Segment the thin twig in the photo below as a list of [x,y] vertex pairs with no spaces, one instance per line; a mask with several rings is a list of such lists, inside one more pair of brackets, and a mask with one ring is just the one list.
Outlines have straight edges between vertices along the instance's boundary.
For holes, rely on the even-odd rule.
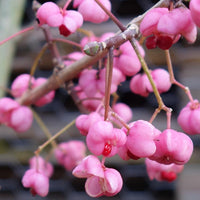
[[118,114],[113,111],[111,111],[111,115],[118,121],[120,122],[122,126],[126,128],[128,131],[130,128],[126,123]]
[[182,84],[176,80],[174,75],[172,63],[170,54],[169,50],[165,50],[165,54],[167,63],[168,69],[170,75],[170,79],[171,83],[176,85],[185,91],[186,94],[191,102],[195,101],[194,100],[188,87]]
[[39,52],[33,63],[33,65],[32,65],[30,73],[29,86],[31,86],[31,80],[34,75],[35,72],[39,62],[44,53],[48,47],[48,43],[46,43]]
[[[52,136],[49,130],[45,124],[44,123],[40,116],[32,109],[33,115],[36,121],[45,134],[48,139],[50,139]],[[55,148],[57,146],[55,141],[52,141],[51,143],[53,148]]]
[[77,47],[81,50],[82,50],[82,46],[79,44],[73,41],[61,38],[52,38],[52,42],[60,42],[72,45],[73,46]]
[[108,58],[108,62],[106,68],[105,88],[105,107],[104,120],[106,121],[108,117],[109,108],[110,104],[110,96],[112,80],[113,64],[113,48],[111,48],[110,50],[109,48]]
[[65,12],[69,5],[72,1],[73,0],[68,0],[64,6],[63,8],[63,12]]
[[153,89],[153,91],[157,100],[160,109],[164,109],[162,108],[165,107],[162,99],[158,90],[152,77],[148,67],[147,64],[144,59],[141,55],[135,42],[133,38],[129,40],[135,51],[140,62],[142,66],[142,68],[147,76]]
[[21,30],[18,32],[12,35],[5,39],[0,42],[0,46],[5,43],[14,38],[22,34],[30,31],[34,29],[36,27],[32,26],[30,27],[28,27],[22,30]]
[[[154,94],[158,103],[158,107],[155,111],[153,115],[150,120],[152,122],[160,111],[161,110],[167,111],[166,112],[168,117],[170,112],[171,115],[172,109],[166,106],[163,101],[158,90],[152,77],[148,67],[143,57],[142,57],[136,44],[134,38],[133,38],[129,40],[135,51],[142,66],[142,68],[147,76],[149,81],[150,81],[151,85],[153,89]],[[167,123],[167,127],[169,127],[170,126],[169,117],[168,118]],[[171,118],[170,119],[171,121]]]
[[[53,56],[56,60],[56,64],[61,65],[62,65],[62,60],[60,54],[56,45],[54,42],[52,42],[53,37],[52,36],[50,30],[49,32],[49,27],[44,26],[43,28],[42,26],[42,29],[44,33],[46,40],[50,47],[51,51],[51,52]],[[54,59],[53,61],[55,61]]]
[[126,28],[113,14],[113,13],[108,10],[99,0],[95,0],[96,2],[104,11],[112,20],[118,27],[122,32],[126,30]]
[[36,156],[37,155],[47,146],[58,137],[66,131],[72,126],[75,124],[75,120],[72,121],[63,128],[58,132],[54,135],[48,140],[44,143],[38,147],[38,148],[35,152]]

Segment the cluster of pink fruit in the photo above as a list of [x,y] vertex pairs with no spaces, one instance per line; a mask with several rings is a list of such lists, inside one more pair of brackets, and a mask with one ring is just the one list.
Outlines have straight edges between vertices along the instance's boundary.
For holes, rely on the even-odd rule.
[[[102,64],[102,68],[98,69],[92,68],[92,66],[87,69],[85,69],[80,73],[78,77],[79,79],[78,84],[75,89],[80,100],[84,99],[82,103],[84,107],[91,111],[95,111],[102,102],[105,95],[106,70],[105,66],[107,65],[107,59]],[[126,80],[126,76],[133,76],[141,70],[141,64],[137,56],[130,43],[126,42],[117,49],[114,50],[113,71],[112,70],[111,94],[117,92],[118,86]],[[88,42],[96,41],[101,42],[105,40],[114,36],[114,33],[109,32],[104,34],[100,38],[93,35],[89,37],[85,37],[79,42],[83,48]],[[65,62],[66,64],[70,64],[78,59],[84,55],[79,52],[74,52],[70,54],[69,53],[68,58]],[[144,57],[145,54],[143,48],[137,43],[139,49],[142,56]],[[161,73],[168,73],[164,69]],[[170,79],[166,80],[170,83]]]
[[[18,102],[18,98],[22,97],[24,93],[28,91],[29,89],[38,87],[44,83],[45,81],[46,83],[46,78],[38,78],[36,79],[28,74],[21,74],[14,80],[11,86],[11,95],[15,98],[17,98],[15,100],[9,97],[5,97],[0,99],[0,123],[10,127],[17,132],[24,132],[30,129],[33,119],[33,115],[31,109],[27,106],[22,105]],[[34,103],[34,105],[39,106],[43,106],[51,102],[53,99],[55,95],[55,91],[52,91],[42,97]]]
[[[181,132],[178,132],[172,129],[167,129],[162,132],[155,128],[153,125],[146,121],[142,120],[138,120],[133,122],[128,125],[128,128],[114,128],[110,121],[104,121],[102,117],[97,113],[92,113],[87,116],[83,115],[77,118],[76,123],[77,127],[83,135],[86,135],[86,143],[89,150],[95,156],[87,156],[91,159],[97,159],[97,156],[111,157],[117,154],[124,160],[146,158],[147,170],[150,178],[152,179],[172,181],[176,179],[176,174],[183,170],[183,164],[187,163],[191,156],[193,151],[193,144],[189,136]],[[91,176],[88,175],[89,165],[84,165],[86,158],[73,170],[73,174],[78,177],[83,177],[87,178]],[[92,174],[95,178],[100,180],[95,184],[99,189],[96,195],[93,192],[93,197],[104,195],[106,195],[109,190],[105,185],[108,181],[99,181],[103,178],[96,174]],[[120,191],[120,188],[116,187],[110,195]],[[118,181],[119,185],[121,185],[122,178],[117,175],[118,179],[114,181]],[[88,184],[86,187],[86,191],[90,191],[89,193],[91,196],[91,189]],[[104,164],[102,162],[102,168],[105,168]]]
[[[67,36],[75,32],[76,32],[76,30],[82,26],[83,22],[83,20],[92,22],[96,23],[100,23],[104,21],[108,20],[109,17],[105,13],[95,2],[94,0],[74,0],[73,4],[74,8],[78,7],[78,11],[72,10],[66,10],[66,9],[69,4],[67,3],[65,7],[62,9],[58,7],[55,3],[51,2],[44,3],[38,10],[36,15],[40,25],[46,24],[51,27],[58,27],[61,35]],[[109,0],[101,0],[101,1],[107,9],[111,10],[111,5]]]
[[[39,195],[43,197],[44,197],[48,194],[49,190],[49,180],[53,173],[54,169],[53,170],[53,165],[45,160],[40,156],[33,156],[29,161],[29,165],[30,169],[27,170],[24,175],[22,179],[22,183],[24,187],[29,188],[30,188],[32,195]],[[54,154],[58,163],[63,166],[66,170],[71,170],[76,166],[77,166],[82,159],[86,156],[86,148],[85,144],[81,141],[73,140],[74,141],[64,142],[59,144],[54,150]]]
[[[121,175],[116,169],[105,167],[105,159],[117,155],[124,160],[145,158],[145,162],[148,174],[150,179],[173,181],[183,169],[185,164],[189,161],[193,151],[193,143],[189,136],[181,132],[174,130],[170,127],[162,131],[158,130],[149,122],[142,120],[138,120],[130,123],[132,116],[132,111],[128,106],[122,103],[116,103],[107,110],[104,108],[105,96],[107,88],[106,64],[107,66],[110,60],[104,59],[99,68],[91,66],[79,73],[78,78],[78,84],[74,87],[74,91],[84,107],[91,113],[89,114],[82,114],[76,120],[76,126],[82,135],[86,137],[86,146],[93,155],[86,156],[86,147],[84,143],[80,141],[63,142],[55,147],[54,154],[58,163],[68,170],[72,171],[73,175],[79,178],[87,178],[85,185],[86,193],[92,197],[99,197],[103,195],[112,196],[120,192],[123,182]],[[200,0],[190,0],[190,9],[185,7],[171,8],[154,8],[147,12],[140,24],[140,32],[142,36],[146,38],[146,48],[151,49],[157,47],[166,51],[183,36],[192,44],[196,39],[197,31],[197,26],[200,26]],[[39,26],[47,25],[51,27],[58,27],[61,35],[67,36],[77,31],[82,25],[84,21],[99,23],[106,21],[110,18],[94,0],[73,0],[73,6],[78,10],[66,10],[71,1],[67,2],[63,9],[59,8],[55,3],[49,2],[43,4],[38,10],[36,14]],[[119,85],[124,82],[127,76],[131,77],[130,86],[131,91],[142,96],[147,97],[149,93],[154,92],[153,86],[146,74],[140,74],[141,67],[141,63],[137,55],[132,46],[129,42],[126,42],[113,51],[113,63],[112,78],[110,88],[110,94],[116,93]],[[41,78],[34,78],[26,74],[22,74],[12,83],[11,90],[11,95],[17,99],[3,98],[0,101],[0,123],[4,124],[19,132],[23,132],[29,129],[32,123],[33,117],[30,108],[18,103],[18,98],[28,94],[28,91],[43,84],[47,79]],[[49,188],[49,179],[53,172],[53,166],[41,157],[37,156],[30,159],[30,168],[25,174],[22,180],[24,187],[30,188],[33,195],[47,196]],[[189,134],[200,134],[200,119],[199,121],[200,109],[198,100],[191,100],[188,104],[180,113],[178,118],[178,122],[183,130]],[[165,69],[156,69],[149,72],[159,93],[167,92],[171,86],[170,74]],[[79,43],[83,48],[88,42],[95,41],[102,42],[116,34],[113,33],[107,33],[99,37],[93,35],[83,38]],[[52,91],[42,97],[34,103],[37,106],[42,106],[52,101],[56,92]],[[66,66],[85,56],[83,52],[73,52],[67,56],[67,60],[63,60]],[[111,9],[111,5],[109,0],[98,0],[109,12]],[[137,41],[137,47],[142,57],[145,57],[145,53],[141,45]],[[107,111],[108,116],[104,117]],[[102,158],[101,162],[98,156]]]

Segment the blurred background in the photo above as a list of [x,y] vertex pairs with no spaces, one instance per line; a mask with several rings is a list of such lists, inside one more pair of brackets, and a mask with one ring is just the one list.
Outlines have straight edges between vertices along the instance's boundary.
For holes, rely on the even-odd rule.
[[[0,126],[0,199],[5,200],[27,200],[31,199],[64,200],[64,199],[79,200],[92,199],[85,194],[84,187],[85,180],[75,178],[63,168],[55,163],[54,159],[51,160],[55,165],[55,171],[53,176],[50,181],[50,193],[46,198],[32,197],[28,189],[24,189],[21,183],[21,179],[24,173],[28,168],[28,159],[34,155],[33,153],[46,139],[38,124],[34,121],[32,128],[27,132],[22,134],[18,134],[3,125]],[[200,145],[200,140],[199,136],[192,137],[195,148],[192,158],[176,181],[172,183],[165,182],[149,181],[143,160],[125,162],[116,157],[110,160],[107,165],[117,169],[122,175],[124,183],[122,191],[116,197],[103,197],[98,199],[149,200],[199,200],[200,196],[200,153],[199,149]],[[42,31],[33,31],[9,42],[0,47],[0,58],[1,62],[0,85],[9,87],[12,81],[21,73],[29,73],[34,60],[45,41]],[[172,47],[171,53],[175,76],[178,81],[189,87],[195,99],[200,99],[200,73],[199,66],[200,60],[199,53],[200,51],[198,39],[194,45],[189,45],[183,38],[177,44]],[[35,19],[34,13],[32,10],[32,0],[19,0],[15,1],[9,0],[0,0],[0,41],[11,35],[20,29],[31,25]],[[52,103],[40,108],[34,108],[53,135],[74,119],[80,114],[73,101],[64,89],[58,89],[56,92],[56,97]],[[119,88],[118,93],[120,97],[119,101],[126,103],[133,109],[133,120],[143,119],[149,120],[155,108],[157,108],[157,103],[153,94],[147,98],[143,98],[130,92],[129,85],[129,78]],[[112,4],[112,11],[121,21],[125,25],[133,18],[143,13],[159,1],[153,0],[111,0]],[[177,123],[176,119],[180,110],[188,101],[187,97],[182,90],[174,86],[170,90],[170,91],[162,95],[165,104],[173,109],[172,124],[172,128],[181,131]],[[163,52],[157,49],[146,51],[146,60],[150,68],[161,67],[166,68],[165,56]],[[53,65],[50,52],[47,51],[40,62],[37,70],[35,76],[48,77],[52,72]],[[118,32],[117,27],[111,20],[101,25],[96,25],[89,23],[85,23],[83,27],[88,30],[92,30],[99,36],[106,32]],[[59,142],[71,139],[83,139],[74,126],[56,140]],[[164,112],[161,112],[153,123],[158,128],[162,130],[166,128],[166,117]],[[58,44],[62,52],[68,53],[74,50],[71,46]],[[80,34],[74,34],[68,38],[74,40],[80,39]],[[45,156],[50,148],[46,148],[42,155]],[[53,1],[61,4],[62,1]],[[47,2],[45,1],[38,1],[41,3]],[[52,34],[58,34],[56,31]]]

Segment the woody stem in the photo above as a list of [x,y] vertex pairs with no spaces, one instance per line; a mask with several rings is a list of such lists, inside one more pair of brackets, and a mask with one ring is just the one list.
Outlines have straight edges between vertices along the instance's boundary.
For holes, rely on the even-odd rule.
[[[129,40],[135,51],[138,57],[138,59],[139,59],[143,69],[149,80],[153,89],[154,94],[158,103],[158,108],[154,113],[153,118],[151,118],[151,121],[153,121],[157,114],[162,110],[166,111],[167,115],[172,112],[172,109],[166,106],[163,101],[158,90],[152,77],[148,67],[143,57],[142,57],[136,44],[134,38],[133,38]],[[169,124],[168,121],[167,124]]]
[[58,137],[66,131],[72,126],[75,124],[75,120],[72,121],[63,128],[49,139],[44,143],[38,147],[38,148],[35,152],[36,155],[40,153],[43,149],[51,143]]
[[109,49],[108,58],[108,62],[106,68],[106,78],[105,82],[106,80],[105,87],[105,109],[104,120],[106,121],[108,117],[109,108],[110,102],[110,98],[111,86],[112,80],[113,64],[113,48],[111,48]]
[[194,101],[190,91],[188,87],[185,86],[176,80],[174,75],[172,63],[170,54],[169,50],[165,50],[166,62],[167,62],[168,70],[170,75],[170,79],[171,83],[176,85],[185,91],[186,94],[191,102],[193,102]]

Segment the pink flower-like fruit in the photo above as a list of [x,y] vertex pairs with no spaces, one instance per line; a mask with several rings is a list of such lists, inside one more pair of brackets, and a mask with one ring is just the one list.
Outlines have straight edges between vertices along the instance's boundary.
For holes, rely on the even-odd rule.
[[47,196],[49,189],[49,181],[48,177],[43,174],[39,172],[35,169],[30,169],[26,171],[22,179],[22,185],[26,188],[30,188],[30,190],[33,196],[38,195],[42,197],[43,197]]
[[22,106],[17,102],[14,100],[10,98],[5,97],[1,99],[0,100],[0,123],[4,124],[9,127],[10,127],[16,131],[17,132],[24,132],[28,130],[31,127],[33,119],[33,115],[31,110],[30,108],[26,106]]
[[191,12],[192,18],[195,23],[199,28],[200,26],[200,0],[191,0],[189,6]]
[[81,161],[86,155],[86,148],[85,144],[81,141],[75,140],[74,140],[67,142],[63,142],[59,144],[56,148],[54,152],[55,154],[55,156],[59,164],[63,165],[65,168],[65,169],[70,171],[74,169]]
[[[130,82],[130,88],[133,93],[138,94],[142,96],[146,97],[150,94],[149,93],[153,92],[153,89],[151,84],[146,74],[135,74],[137,75],[133,76]],[[170,77],[169,73],[165,70],[161,68],[156,68],[158,69],[153,70],[150,72],[153,80],[157,89],[160,94],[166,92],[170,89],[171,85]]]
[[189,102],[181,111],[177,119],[178,123],[184,132],[191,135],[200,134],[200,105],[198,100],[194,100],[193,102]]
[[[123,74],[127,76],[132,76],[139,72],[141,68],[141,64],[133,48],[129,42],[125,42],[127,43],[122,44],[119,48],[120,55],[114,59],[114,66],[122,71]],[[145,54],[143,49],[138,42],[137,45],[142,56],[144,57],[144,53]]]
[[7,97],[3,97],[5,98],[1,98],[0,101],[0,123],[2,123],[6,125],[9,125],[10,123],[11,113],[12,115],[13,110],[14,110],[20,107],[19,103],[12,99]]
[[129,152],[129,157],[137,157],[139,158],[144,157],[148,157],[152,155],[156,152],[156,148],[155,139],[160,133],[160,131],[153,126],[153,125],[146,121],[142,120],[138,120],[131,124],[130,129],[128,132],[128,135],[126,145]]
[[[45,105],[53,101],[53,100],[55,96],[55,92],[54,90],[50,92],[43,96],[34,103],[36,106],[40,107]],[[47,78],[37,78],[35,81],[34,86],[33,84],[33,88],[38,87],[43,84],[47,81]]]
[[[128,122],[132,119],[133,115],[131,108],[127,105],[123,103],[116,103],[112,108],[114,112],[116,112],[119,116],[121,118],[127,123]],[[117,121],[116,119],[115,121]],[[114,121],[114,118],[113,119]]]
[[83,159],[81,163],[72,171],[73,175],[79,178],[87,178],[85,185],[85,188],[88,195],[92,197],[99,197],[104,195],[107,196],[113,196],[120,192],[121,189],[123,184],[122,178],[119,172],[116,170],[112,168],[107,168],[99,161],[97,157],[90,155]]
[[149,11],[145,16],[140,25],[140,30],[143,36],[147,37],[146,44],[147,48],[150,49],[157,47],[158,47],[164,50],[169,49],[172,45],[178,41],[181,35],[185,37],[190,43],[193,43],[196,39],[197,33],[197,29],[192,19],[190,10],[186,8],[180,7],[181,8],[176,8],[172,10],[168,10],[167,8],[154,8]]
[[10,117],[9,126],[15,130],[17,132],[24,132],[30,129],[31,126],[33,121],[33,116],[32,112],[30,108],[26,106],[20,106],[20,107],[13,110],[11,115]]
[[29,86],[29,82],[31,87],[33,85],[35,81],[34,77],[32,77],[28,74],[22,74],[20,75],[12,82],[11,89],[12,94],[15,98],[20,97],[22,96],[24,92],[28,90]]
[[82,135],[87,135],[90,127],[91,127],[92,124],[98,121],[102,121],[104,119],[96,112],[91,112],[89,115],[83,114],[77,117],[76,121],[75,125],[76,123],[76,126]]
[[[84,20],[87,21],[95,23],[101,23],[108,20],[109,18],[109,17],[102,9],[94,0],[87,0],[81,1],[78,0],[74,1],[74,7],[77,7],[78,5],[78,10],[82,15]],[[111,10],[111,4],[109,0],[100,0],[101,3],[109,10]],[[95,12],[95,16],[94,14]]]
[[51,163],[46,161],[40,156],[36,156],[32,157],[29,161],[29,165],[31,169],[35,169],[39,171],[41,173],[48,177],[51,177],[53,173],[53,167]]
[[177,178],[177,174],[181,172],[183,170],[184,166],[185,165],[177,165],[173,163],[171,164],[162,164],[155,161],[151,160],[147,158],[146,157],[145,162],[147,171],[148,177],[149,175],[150,180],[156,179],[158,181],[166,181],[171,182],[173,181]]
[[83,23],[83,19],[82,15],[78,12],[73,10],[63,10],[58,7],[55,3],[51,2],[47,2],[43,4],[42,4],[38,10],[36,14],[36,16],[39,22],[39,25],[47,24],[48,25],[51,27],[58,27],[61,35],[67,36],[74,32],[79,28],[81,27]]
[[51,2],[45,2],[47,3],[42,4],[38,10],[36,14],[37,19],[39,20],[39,24],[41,25],[45,24],[49,24],[54,27],[60,26],[62,23],[62,14],[60,13],[60,9],[55,3]]
[[119,147],[124,145],[126,141],[126,136],[125,132],[120,129],[114,128],[112,124],[110,122],[104,121],[98,121],[91,125],[91,126],[87,135],[86,140],[88,148],[92,153],[98,156],[101,155],[110,157],[116,154]]
[[65,12],[64,11],[63,21],[61,25],[59,27],[60,34],[67,37],[68,36],[73,33],[76,32],[77,29],[81,27],[83,23],[83,19],[82,15],[78,12],[73,10],[69,10]]
[[156,152],[150,157],[149,158],[163,164],[169,164],[174,163],[179,165],[183,165],[188,162],[192,154],[193,150],[193,143],[191,139],[185,134],[181,132],[178,132],[172,129],[166,129],[157,137],[155,141],[156,147]]

